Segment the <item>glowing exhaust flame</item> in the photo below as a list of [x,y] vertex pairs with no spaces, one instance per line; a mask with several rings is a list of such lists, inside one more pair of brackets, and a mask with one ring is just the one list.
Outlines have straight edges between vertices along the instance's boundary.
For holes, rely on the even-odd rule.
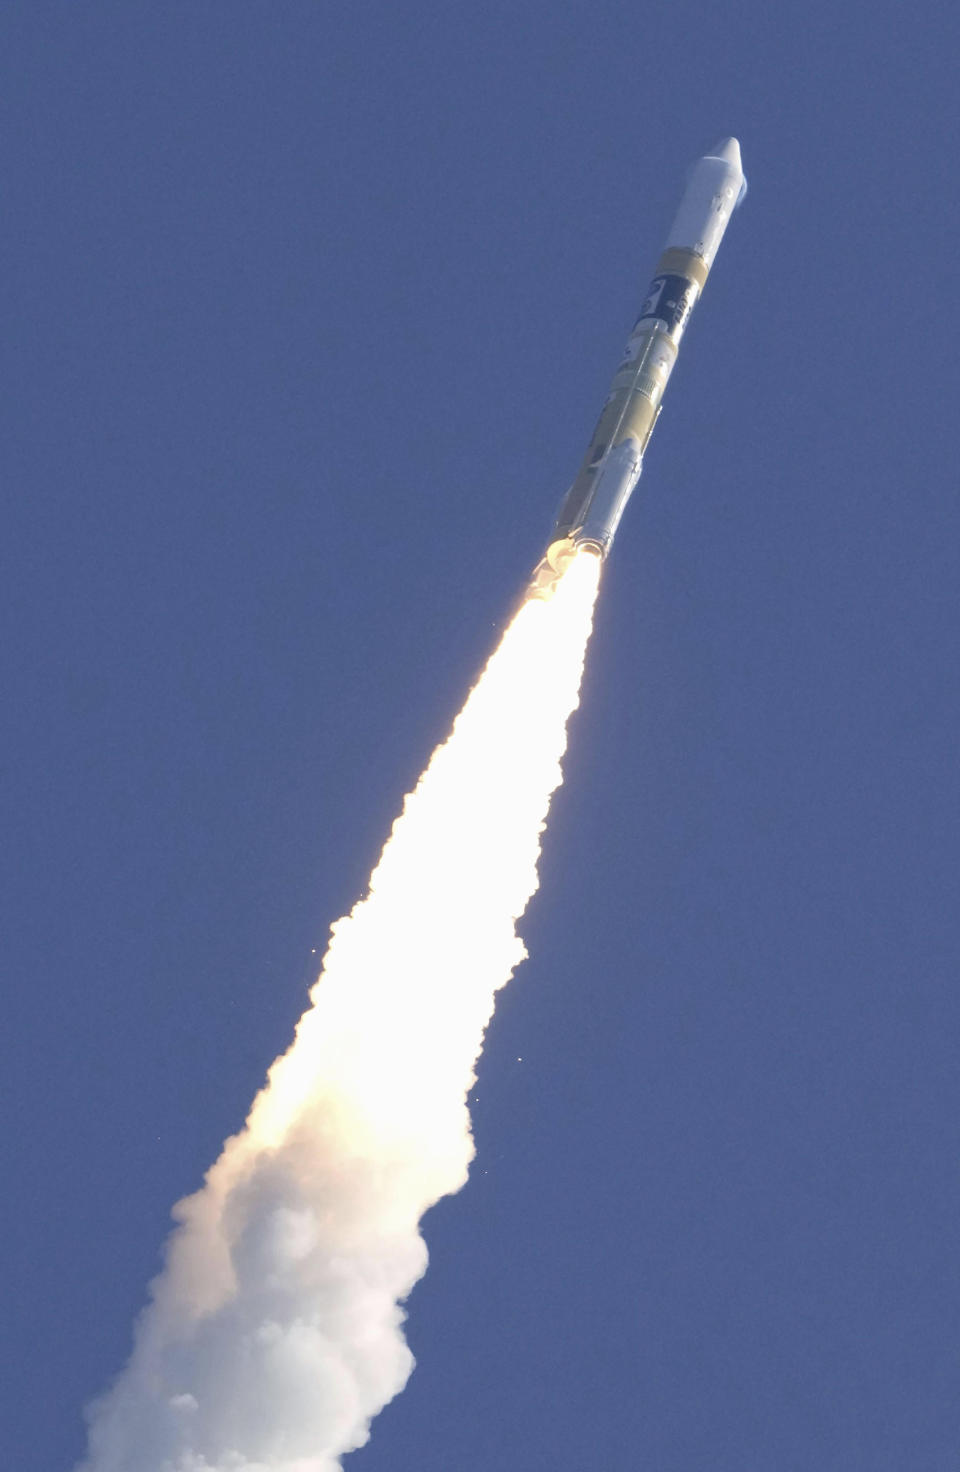
[[601,565],[595,556],[575,558],[550,599],[525,602],[395,824],[363,900],[334,926],[322,973],[289,1051],[274,1063],[241,1133],[229,1139],[200,1191],[178,1204],[164,1267],[138,1325],[132,1358],[114,1386],[91,1410],[89,1452],[80,1472],[335,1472],[341,1455],[367,1441],[370,1418],[404,1386],[414,1362],[402,1334],[402,1301],[426,1268],[426,1250],[417,1225],[426,1208],[464,1184],[473,1149],[466,1099],[496,994],[526,952],[514,926],[538,885],[536,867],[550,796],[560,783],[568,717],[576,706]]

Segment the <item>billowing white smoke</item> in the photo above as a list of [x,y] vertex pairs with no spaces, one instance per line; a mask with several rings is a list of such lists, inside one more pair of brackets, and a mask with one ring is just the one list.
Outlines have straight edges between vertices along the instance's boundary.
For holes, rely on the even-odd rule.
[[362,901],[334,926],[322,972],[288,1054],[276,1061],[241,1133],[229,1139],[200,1191],[178,1204],[164,1267],[138,1325],[131,1360],[111,1390],[91,1408],[89,1448],[82,1472],[335,1472],[341,1455],[366,1442],[371,1418],[403,1387],[412,1369],[399,1305],[425,1270],[427,1253],[417,1225],[428,1206],[464,1185],[473,1149],[466,1099],[496,994],[526,952],[514,926],[537,886],[536,864],[550,796],[560,782],[567,718],[576,705],[600,566],[594,556],[579,556],[550,600],[525,603],[397,820]]

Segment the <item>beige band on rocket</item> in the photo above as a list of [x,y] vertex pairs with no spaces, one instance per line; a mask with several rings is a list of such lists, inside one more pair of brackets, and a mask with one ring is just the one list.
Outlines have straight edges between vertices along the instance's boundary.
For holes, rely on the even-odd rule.
[[691,251],[683,248],[671,247],[665,251],[658,262],[655,272],[655,277],[663,275],[680,275],[695,282],[701,291],[704,286],[710,269],[702,257]]

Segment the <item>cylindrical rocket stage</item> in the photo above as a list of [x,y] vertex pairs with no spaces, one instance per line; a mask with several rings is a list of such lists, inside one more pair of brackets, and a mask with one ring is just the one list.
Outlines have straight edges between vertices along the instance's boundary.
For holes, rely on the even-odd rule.
[[531,592],[547,594],[577,547],[588,546],[607,556],[626,504],[640,476],[644,453],[660,411],[662,398],[690,315],[702,290],[731,215],[747,190],[737,139],[728,137],[693,166],[684,195],[581,467],[560,508],[544,558],[534,572]]

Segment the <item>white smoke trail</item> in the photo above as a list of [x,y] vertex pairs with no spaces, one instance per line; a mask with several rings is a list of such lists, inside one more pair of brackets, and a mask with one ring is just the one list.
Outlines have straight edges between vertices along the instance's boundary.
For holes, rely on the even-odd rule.
[[289,1052],[274,1063],[241,1133],[229,1139],[200,1191],[177,1204],[165,1265],[136,1328],[133,1356],[111,1390],[90,1409],[89,1453],[78,1472],[336,1472],[340,1456],[367,1441],[370,1420],[405,1384],[414,1363],[403,1336],[401,1303],[427,1266],[418,1223],[428,1206],[464,1185],[473,1149],[466,1099],[496,994],[526,952],[514,926],[537,887],[536,859],[551,795],[560,782],[567,720],[577,702],[599,571],[597,558],[581,554],[564,575],[552,600],[525,602],[397,820],[362,901],[334,926],[324,966]]

